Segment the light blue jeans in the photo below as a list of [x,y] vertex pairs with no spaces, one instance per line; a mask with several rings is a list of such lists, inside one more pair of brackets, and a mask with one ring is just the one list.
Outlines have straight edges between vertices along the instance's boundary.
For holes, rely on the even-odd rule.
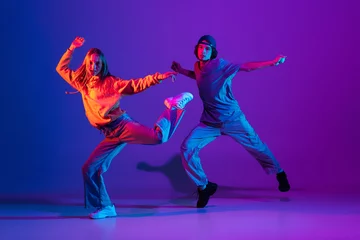
[[201,149],[221,135],[225,135],[229,136],[242,145],[260,164],[267,174],[271,174],[278,173],[283,171],[280,167],[278,162],[265,143],[264,144],[249,123],[243,113],[239,114],[241,115],[232,121],[226,122],[218,126],[211,126],[200,122],[190,133],[185,139],[182,144],[181,147],[182,162],[186,172],[189,176],[199,188],[203,188],[207,185],[208,181],[207,177],[202,167],[199,156],[199,153]]
[[97,146],[83,166],[82,171],[84,182],[85,206],[87,208],[100,208],[111,205],[112,203],[106,189],[103,177],[102,176],[108,169],[114,157],[125,147],[127,143],[134,144],[155,145],[167,142],[171,137],[176,129],[186,110],[172,109],[174,110],[166,109],[155,124],[154,128],[150,128],[139,123],[133,120],[130,116],[125,113],[119,118],[110,124],[99,129],[104,133],[105,139]]

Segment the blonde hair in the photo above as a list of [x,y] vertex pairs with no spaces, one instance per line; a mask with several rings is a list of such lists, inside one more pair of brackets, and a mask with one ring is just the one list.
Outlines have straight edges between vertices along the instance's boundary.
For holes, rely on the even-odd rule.
[[87,88],[87,83],[92,76],[87,73],[86,68],[86,63],[93,53],[94,54],[98,55],[102,63],[102,67],[100,71],[99,76],[100,81],[96,85],[101,84],[102,88],[102,90],[107,90],[107,87],[108,89],[110,83],[106,84],[108,81],[105,82],[105,79],[109,76],[111,76],[108,66],[107,62],[103,53],[100,49],[96,48],[91,48],[87,53],[81,65],[75,72],[75,76],[74,81],[78,86],[80,91],[86,90]]

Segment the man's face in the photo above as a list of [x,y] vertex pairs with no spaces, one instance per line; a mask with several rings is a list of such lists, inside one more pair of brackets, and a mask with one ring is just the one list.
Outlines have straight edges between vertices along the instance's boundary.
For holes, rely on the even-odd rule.
[[197,52],[197,53],[199,60],[203,61],[207,61],[210,60],[212,54],[212,50],[211,46],[210,46],[206,44],[201,43],[198,45]]
[[89,58],[87,62],[86,63],[86,69],[88,73],[92,76],[97,76],[100,72],[102,68],[102,62],[100,58],[97,54],[92,54]]

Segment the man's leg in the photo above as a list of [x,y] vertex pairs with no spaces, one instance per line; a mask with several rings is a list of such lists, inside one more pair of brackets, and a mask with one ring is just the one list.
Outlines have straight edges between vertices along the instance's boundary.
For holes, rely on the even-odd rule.
[[201,165],[199,154],[200,150],[208,144],[216,139],[220,134],[220,129],[208,126],[202,123],[200,123],[193,129],[183,142],[181,146],[181,150],[182,162],[185,170],[188,175],[194,182],[198,188],[199,198],[197,204],[197,208],[202,208],[206,206],[209,200],[210,196],[214,194],[218,186],[214,183],[209,182],[203,169]]
[[286,175],[279,163],[265,143],[263,143],[257,134],[247,120],[243,113],[238,120],[225,124],[223,130],[222,128],[222,133],[231,137],[245,148],[259,163],[267,174],[277,174],[277,179],[279,183],[279,190],[283,192],[288,191],[290,188]]

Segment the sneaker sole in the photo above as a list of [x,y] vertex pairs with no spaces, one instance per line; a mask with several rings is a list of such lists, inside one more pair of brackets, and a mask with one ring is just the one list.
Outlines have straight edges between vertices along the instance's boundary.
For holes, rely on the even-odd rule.
[[102,217],[96,217],[90,216],[91,219],[99,219],[110,218],[115,217],[118,215],[116,214],[114,215],[109,215]]

